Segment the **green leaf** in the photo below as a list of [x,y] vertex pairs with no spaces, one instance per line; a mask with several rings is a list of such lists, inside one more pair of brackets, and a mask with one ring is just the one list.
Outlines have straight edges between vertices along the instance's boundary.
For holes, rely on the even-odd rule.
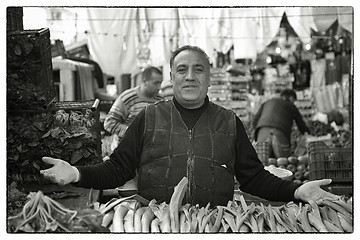
[[29,165],[29,160],[25,160],[21,165],[21,166],[25,166]]
[[33,147],[35,147],[39,145],[39,143],[36,139],[35,141],[28,143],[28,146]]
[[34,122],[33,125],[38,129],[42,131],[45,131],[46,129],[46,124],[43,122]]
[[83,154],[79,151],[75,151],[72,153],[71,160],[71,164],[74,164],[80,160],[83,156]]
[[58,127],[57,127],[51,130],[51,136],[54,138],[59,138],[59,135],[63,133],[63,131]]
[[47,137],[51,134],[51,130],[50,130],[42,136],[42,138],[46,138]]
[[40,170],[40,166],[34,161],[32,163],[34,167],[35,168],[39,170]]
[[74,147],[74,149],[80,149],[82,146],[83,145],[81,141],[79,141],[73,145]]
[[32,44],[29,42],[25,42],[23,46],[26,54],[29,54],[33,49],[33,44]]
[[18,145],[20,146],[17,146],[17,149],[19,153],[22,153],[22,145]]
[[57,148],[53,148],[52,151],[57,154],[61,154],[63,151],[62,150]]
[[85,149],[83,149],[82,152],[84,157],[87,158],[91,155],[91,153]]
[[21,56],[22,51],[20,45],[16,44],[14,47],[14,53],[19,56],[20,54]]

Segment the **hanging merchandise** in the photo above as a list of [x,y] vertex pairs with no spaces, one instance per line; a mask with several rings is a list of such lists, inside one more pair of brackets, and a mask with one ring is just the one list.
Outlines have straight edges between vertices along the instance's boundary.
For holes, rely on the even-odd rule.
[[[90,19],[102,19],[105,21],[89,21],[89,31],[87,36],[91,55],[95,61],[99,63],[104,73],[114,76],[118,78],[125,73],[131,73],[136,67],[136,40],[136,20],[135,22],[137,8],[87,8],[87,17]],[[99,32],[104,34],[95,34]]]
[[343,100],[344,106],[348,106],[349,104],[349,75],[344,75],[342,79],[342,83],[341,86],[343,94]]
[[336,95],[335,91],[336,85],[334,84],[330,84],[332,85],[327,85],[325,88],[327,93],[329,105],[330,105],[330,109],[332,110],[337,108],[336,99]]
[[179,18],[179,45],[195,45],[201,48],[207,53],[211,60],[211,62],[215,62],[216,58],[216,52],[214,49],[212,38],[209,27],[209,19],[211,19],[212,13],[212,9],[208,8],[178,8]]
[[325,112],[327,111],[327,107],[325,102],[323,102],[327,100],[325,99],[324,101],[322,88],[315,88],[317,89],[313,89],[313,94],[316,108],[318,112]]
[[257,9],[253,8],[250,9],[246,8],[234,8],[230,10],[230,14],[233,19],[232,24],[232,29],[234,45],[234,55],[235,59],[242,58],[252,58],[252,59],[256,58],[257,53],[256,50],[256,42],[255,40],[257,36],[256,30],[257,28],[257,23],[256,19],[258,14]]
[[210,20],[209,21],[209,28],[211,33],[214,49],[215,47],[216,51],[225,54],[229,51],[233,44],[233,39],[229,36],[232,36],[231,20],[230,16],[230,12],[228,8],[216,8],[212,9],[212,16]]
[[311,61],[311,68],[310,87],[312,89],[317,88],[325,85],[325,77],[326,61],[325,59],[321,57],[322,53],[322,51],[320,49],[318,53],[317,52],[317,57]]
[[332,84],[338,81],[338,76],[340,76],[340,72],[335,63],[335,59],[328,59],[330,60],[326,60],[326,68],[325,75],[326,85]]
[[136,54],[137,58],[137,66],[141,69],[146,67],[150,65],[151,65],[151,49],[145,44],[139,44]]
[[150,61],[152,66],[163,66],[164,64],[169,62],[171,52],[176,48],[177,42],[178,28],[179,22],[178,17],[178,13],[176,8],[138,8],[138,27],[139,41],[139,45],[145,44],[151,52]]

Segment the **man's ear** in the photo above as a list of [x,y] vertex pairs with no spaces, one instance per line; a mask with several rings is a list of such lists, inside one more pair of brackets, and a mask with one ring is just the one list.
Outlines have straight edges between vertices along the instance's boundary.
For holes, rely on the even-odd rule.
[[170,83],[173,84],[172,73],[171,71],[169,72],[170,76]]

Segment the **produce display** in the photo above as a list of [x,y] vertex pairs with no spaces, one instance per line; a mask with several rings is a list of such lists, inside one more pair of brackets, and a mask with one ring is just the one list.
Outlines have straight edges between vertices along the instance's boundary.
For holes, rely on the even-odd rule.
[[31,192],[28,196],[28,200],[23,207],[21,212],[14,216],[8,217],[8,232],[102,232],[125,233],[226,233],[272,232],[276,233],[309,232],[337,232],[341,233],[348,232],[353,232],[353,208],[352,198],[348,199],[342,196],[335,200],[323,199],[318,202],[300,203],[289,202],[280,206],[265,205],[261,202],[259,206],[253,202],[247,204],[242,194],[238,200],[229,201],[226,206],[210,206],[210,202],[205,206],[182,204],[187,187],[188,181],[185,176],[175,188],[169,204],[165,202],[159,203],[154,199],[149,202],[142,201],[134,195],[123,198],[114,198],[106,203],[100,204],[96,202],[92,204],[92,208],[81,209],[77,211],[66,208],[59,203],[44,195],[41,191]]
[[40,191],[36,192],[30,192],[28,196],[27,195],[28,200],[20,213],[14,216],[8,217],[8,232],[16,233],[17,232],[108,232],[108,228],[101,227],[101,223],[103,218],[99,211],[92,209],[86,209],[77,211],[66,208],[56,201],[46,196]]
[[101,226],[107,228],[112,232],[117,233],[212,233],[267,232],[353,232],[353,221],[352,198],[348,199],[342,197],[336,200],[323,199],[317,203],[313,202],[307,203],[298,203],[290,202],[281,206],[263,205],[265,204],[256,205],[254,202],[247,204],[243,196],[240,196],[240,201],[229,201],[226,206],[210,206],[210,204],[201,207],[188,204],[183,205],[182,203],[188,182],[187,178],[183,178],[176,187],[169,203],[157,203],[154,199],[147,204],[144,204],[134,199],[134,195],[125,198],[117,199],[115,198],[106,203],[99,205],[98,210],[103,215]]
[[267,162],[266,166],[273,166],[286,169],[292,172],[293,174],[290,178],[289,180],[299,183],[304,183],[308,181],[309,179],[309,157],[306,155],[302,156],[296,157],[295,156],[291,156],[287,158],[283,157],[277,158],[269,158],[268,162]]
[[335,147],[344,147],[348,148],[352,147],[352,136],[350,131],[344,130],[339,130],[334,137],[332,142]]
[[76,165],[92,165],[101,161],[101,148],[100,135],[96,118],[96,112],[84,107],[81,109],[58,109],[54,111],[49,111],[29,113],[27,112],[12,114],[7,120],[7,162],[8,176],[11,181],[22,182],[36,182],[42,184],[47,182],[40,174],[38,170],[48,168],[41,160],[43,156],[48,156],[62,159]]
[[323,136],[328,134],[329,133],[333,135],[335,131],[329,124],[326,124],[322,122],[315,120],[317,121],[309,121],[308,120],[307,125],[310,131],[310,135],[315,136]]

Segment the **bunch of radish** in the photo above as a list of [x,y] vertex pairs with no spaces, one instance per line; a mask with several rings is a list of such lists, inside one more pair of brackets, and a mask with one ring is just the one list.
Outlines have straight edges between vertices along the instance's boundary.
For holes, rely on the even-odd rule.
[[181,204],[184,197],[187,186],[187,179],[183,178],[176,187],[169,204],[163,202],[159,204],[154,200],[150,201],[147,207],[131,197],[120,199],[99,207],[99,211],[104,214],[102,226],[109,228],[111,232],[140,233],[205,233],[228,232],[353,232],[353,222],[352,199],[346,201],[342,198],[336,200],[324,199],[318,202],[301,203],[297,204],[293,202],[280,206],[262,205],[264,204],[257,205],[253,202],[248,205],[241,194],[240,201],[229,201],[226,206],[220,206],[210,207],[210,204],[204,207]]

